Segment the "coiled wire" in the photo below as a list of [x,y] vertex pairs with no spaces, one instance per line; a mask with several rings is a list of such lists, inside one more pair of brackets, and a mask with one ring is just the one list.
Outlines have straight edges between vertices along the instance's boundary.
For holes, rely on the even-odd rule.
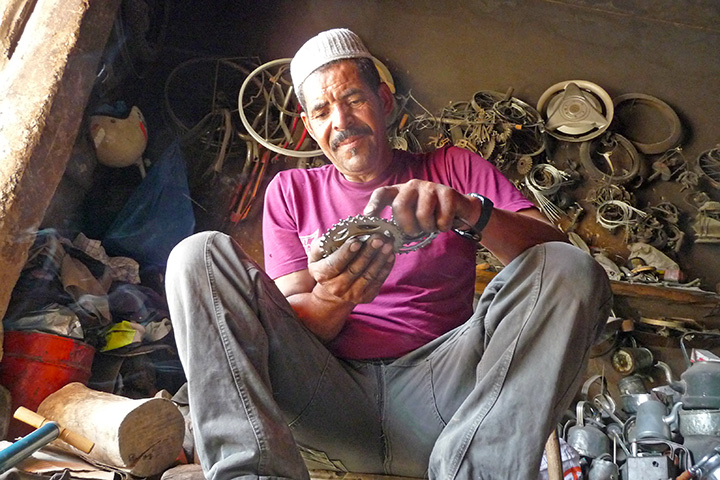
[[554,222],[558,222],[565,212],[554,204],[549,197],[557,193],[562,186],[571,183],[570,177],[566,172],[562,171],[550,164],[536,164],[526,176],[523,183],[533,196],[540,209]]
[[598,224],[610,231],[612,231],[619,227],[629,227],[633,225],[637,222],[637,217],[644,217],[648,214],[640,210],[621,200],[608,200],[599,204],[596,213],[596,220]]

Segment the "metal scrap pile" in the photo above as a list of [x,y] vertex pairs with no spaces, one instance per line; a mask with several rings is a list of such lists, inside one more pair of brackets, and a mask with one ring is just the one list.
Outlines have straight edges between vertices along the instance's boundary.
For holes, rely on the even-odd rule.
[[[479,153],[506,174],[553,221],[569,234],[573,243],[593,254],[615,280],[695,287],[700,281],[685,282],[684,275],[674,259],[692,237],[696,243],[720,243],[720,203],[712,201],[702,188],[720,188],[720,146],[704,151],[693,163],[686,159],[681,145],[685,130],[674,110],[660,99],[644,94],[627,94],[612,98],[599,85],[581,80],[559,82],[545,91],[534,108],[508,92],[478,91],[468,102],[453,102],[436,114],[423,107],[411,94],[397,95],[398,107],[390,136],[394,147],[418,151],[451,144]],[[649,186],[672,182],[683,197],[682,204],[636,198]],[[598,233],[599,226],[605,237],[620,237],[625,248],[608,251]],[[579,223],[589,218],[594,218],[592,229],[581,228]],[[633,246],[647,255],[634,255]],[[644,124],[652,124],[652,132],[645,131]]]
[[632,342],[618,345],[617,339],[611,353],[611,364],[616,373],[623,375],[612,386],[604,375],[591,376],[584,384],[574,412],[568,412],[558,428],[560,437],[579,454],[583,478],[611,480],[687,479],[691,478],[717,479],[720,472],[720,358],[705,350],[694,348],[689,356],[683,342],[708,333],[687,332],[680,339],[685,361],[685,369],[679,377],[675,377],[669,365],[655,360],[651,351]]

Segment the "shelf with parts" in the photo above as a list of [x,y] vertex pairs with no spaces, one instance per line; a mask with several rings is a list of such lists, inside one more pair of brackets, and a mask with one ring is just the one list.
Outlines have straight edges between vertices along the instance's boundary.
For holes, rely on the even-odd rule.
[[[639,320],[643,318],[676,319],[691,320],[704,329],[720,329],[720,295],[695,289],[670,287],[651,284],[632,283],[620,281],[611,281],[611,286],[614,296],[614,314],[619,317]],[[480,294],[497,273],[478,266],[476,270],[475,291]]]

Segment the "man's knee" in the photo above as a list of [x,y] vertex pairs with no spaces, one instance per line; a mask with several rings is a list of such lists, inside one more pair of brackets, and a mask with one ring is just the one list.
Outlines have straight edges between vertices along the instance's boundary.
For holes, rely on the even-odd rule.
[[203,265],[208,245],[212,244],[214,239],[219,236],[224,236],[224,233],[213,231],[204,231],[192,235],[184,239],[173,248],[169,256],[167,263],[166,275],[169,279],[178,276],[182,277],[187,274],[197,274],[199,268]]
[[254,290],[261,272],[260,267],[246,254],[235,240],[225,233],[214,231],[203,231],[186,238],[176,245],[169,255],[166,271],[166,292],[169,297],[176,291],[186,294],[190,291],[194,291],[198,294],[203,294],[206,288],[221,289],[231,288],[246,291]]
[[554,280],[563,284],[567,290],[574,292],[596,296],[606,299],[610,297],[610,291],[609,280],[605,271],[591,255],[573,245],[561,242],[550,242],[543,245],[546,257],[545,262],[545,270]]
[[591,255],[572,245],[561,243],[550,243],[545,245],[546,251],[546,277],[553,285],[552,294],[557,296],[556,301],[564,305],[567,311],[585,312],[583,319],[594,321],[580,323],[590,326],[594,326],[594,339],[598,336],[610,313],[612,305],[612,294],[609,280],[605,271]]

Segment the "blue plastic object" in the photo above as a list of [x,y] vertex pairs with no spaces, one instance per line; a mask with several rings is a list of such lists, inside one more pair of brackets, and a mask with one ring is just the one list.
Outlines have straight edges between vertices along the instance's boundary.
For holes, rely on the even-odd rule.
[[195,221],[186,174],[185,163],[179,141],[175,140],[163,153],[159,160],[152,166],[147,175],[125,204],[106,233],[102,243],[110,256],[126,256],[135,259],[143,268],[152,267],[165,267],[170,251],[180,241],[194,232]]
[[39,428],[18,440],[11,445],[0,451],[0,474],[4,473],[23,460],[29,457],[36,451],[45,445],[58,438],[61,431],[59,425],[55,422],[47,422]]

